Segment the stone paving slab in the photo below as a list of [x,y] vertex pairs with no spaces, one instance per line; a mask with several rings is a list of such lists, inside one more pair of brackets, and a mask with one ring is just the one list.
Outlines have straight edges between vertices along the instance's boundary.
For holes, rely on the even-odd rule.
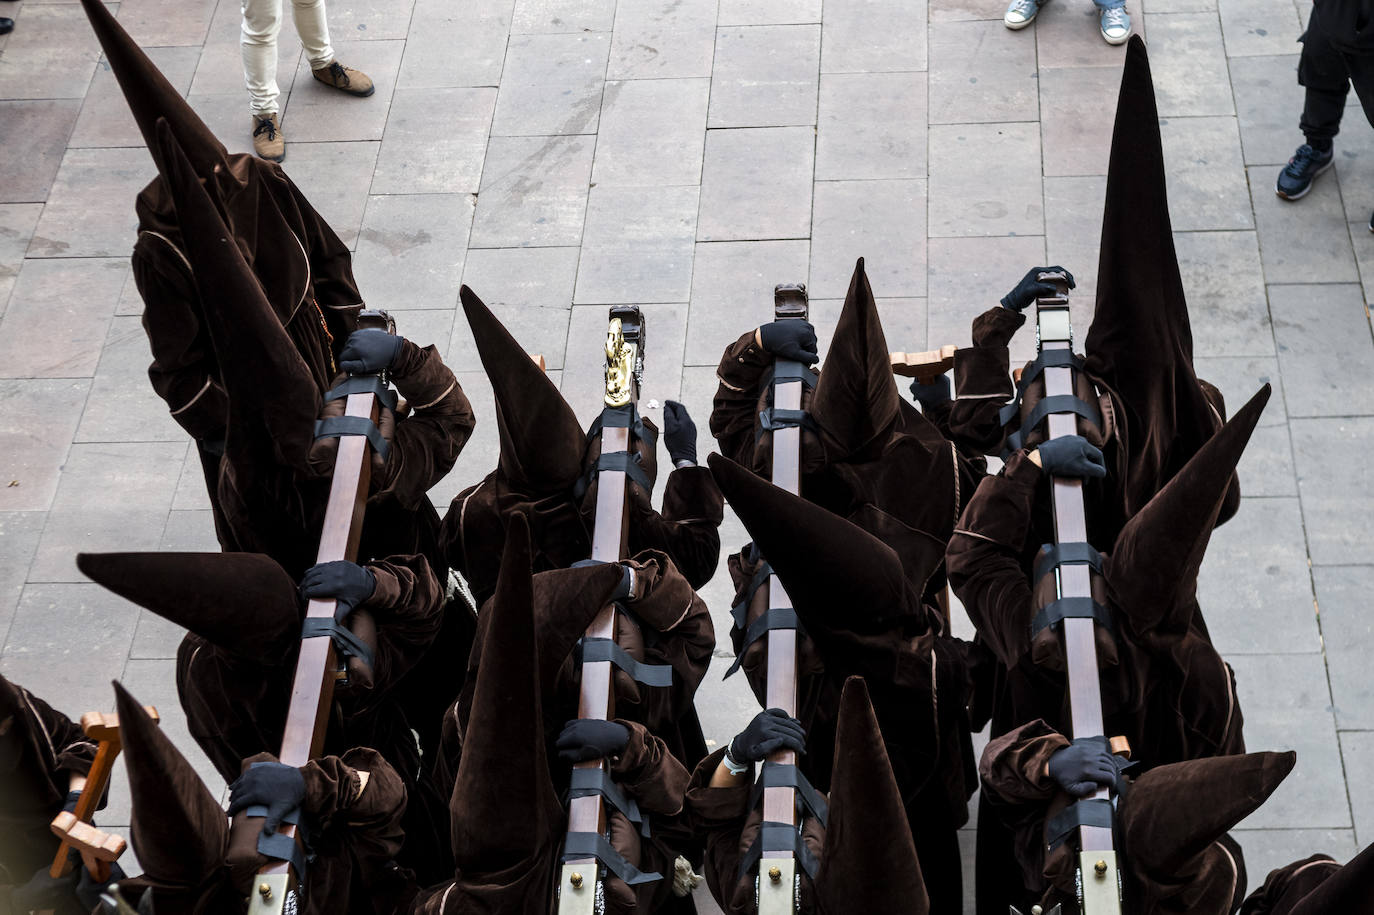
[[[1097,287],[1098,234],[1122,49],[1103,44],[1087,0],[1052,0],[1029,30],[1006,31],[997,0],[336,0],[328,13],[339,59],[372,74],[379,89],[369,100],[334,94],[311,77],[287,16],[278,61],[290,174],[355,253],[355,272],[368,303],[392,310],[406,335],[440,348],[474,402],[480,424],[453,472],[430,492],[441,511],[497,459],[491,394],[456,299],[459,283],[472,285],[589,420],[595,404],[606,305],[642,304],[651,325],[645,414],[658,420],[664,399],[681,397],[697,419],[701,454],[712,449],[707,423],[721,348],[769,317],[774,283],[807,281],[821,341],[831,334],[856,257],[864,256],[893,349],[966,342],[969,324],[1035,264],[1062,263],[1078,276],[1072,315],[1085,331]],[[1374,288],[1374,133],[1351,94],[1334,168],[1297,204],[1272,196],[1274,177],[1300,140],[1296,41],[1311,8],[1305,0],[1128,0],[1135,28],[1150,41],[1179,263],[1189,303],[1198,373],[1219,385],[1233,411],[1265,381],[1276,391],[1241,465],[1243,508],[1213,539],[1198,593],[1216,643],[1235,667],[1250,748],[1298,748],[1299,768],[1269,805],[1238,830],[1254,886],[1269,869],[1319,850],[1344,858],[1374,839],[1374,797],[1359,778],[1374,747],[1366,658],[1374,644],[1368,617],[1374,487],[1357,456],[1374,448],[1373,347],[1367,305]],[[213,550],[216,545],[199,459],[148,387],[139,297],[128,267],[135,194],[154,172],[77,3],[12,3],[17,26],[0,51],[0,425],[0,670],[74,714],[110,706],[109,679],[119,678],[163,711],[165,727],[219,797],[224,787],[187,735],[172,680],[179,630],[83,581],[71,559],[79,549]],[[109,5],[233,152],[251,149],[239,43],[240,10],[233,0],[130,0]],[[721,640],[699,703],[709,741],[727,739],[757,707],[741,677],[725,681],[730,583],[723,569],[704,590]],[[127,832],[127,789],[119,778],[103,825]],[[728,510],[722,542],[737,547],[748,535]],[[1032,356],[1033,333],[1013,340],[1013,359]],[[88,662],[72,664],[73,646],[97,643]],[[959,837],[971,860],[973,829]]]

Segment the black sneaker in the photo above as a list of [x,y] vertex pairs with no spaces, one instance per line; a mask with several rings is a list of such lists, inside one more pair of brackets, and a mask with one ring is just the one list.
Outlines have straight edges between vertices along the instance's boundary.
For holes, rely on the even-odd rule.
[[1306,143],[1297,148],[1294,155],[1280,173],[1276,183],[1275,190],[1278,197],[1291,201],[1298,200],[1309,192],[1315,178],[1331,167],[1334,160],[1334,151],[1332,147],[1324,151],[1318,151]]

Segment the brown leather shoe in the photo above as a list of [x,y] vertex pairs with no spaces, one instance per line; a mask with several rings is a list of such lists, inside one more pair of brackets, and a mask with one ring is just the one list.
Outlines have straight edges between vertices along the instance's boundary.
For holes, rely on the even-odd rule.
[[274,112],[266,115],[256,114],[252,116],[254,150],[259,157],[280,163],[285,157],[285,147],[278,114]]
[[346,67],[335,60],[320,69],[313,69],[312,72],[315,79],[331,87],[352,95],[362,97],[371,96],[375,90],[374,82],[365,74],[360,71]]

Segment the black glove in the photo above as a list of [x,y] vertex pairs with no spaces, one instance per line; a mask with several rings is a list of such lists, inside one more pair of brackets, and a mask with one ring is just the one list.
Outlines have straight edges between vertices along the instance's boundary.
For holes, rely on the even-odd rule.
[[[75,889],[75,895],[80,904],[84,913],[94,912],[101,904],[101,896],[111,884],[124,880],[127,876],[117,862],[110,862],[110,874],[108,879],[99,881],[83,866],[79,868],[79,879]],[[102,907],[100,911],[106,911]]]
[[929,384],[924,384],[915,379],[909,387],[915,401],[920,404],[924,413],[950,402],[951,398],[951,383],[947,374],[942,374]]
[[68,793],[63,808],[64,812],[74,813],[77,804],[82,794],[82,790],[73,790]]
[[338,560],[315,565],[306,571],[299,586],[300,596],[304,599],[336,599],[339,604],[335,619],[342,619],[357,606],[371,597],[375,590],[376,582],[374,574],[363,566],[344,560]]
[[1059,750],[1050,757],[1048,764],[1049,775],[1070,795],[1076,797],[1086,797],[1096,792],[1099,787],[1115,788],[1120,780],[1121,772],[1132,764],[1128,761],[1111,753],[1105,736],[1075,738],[1070,746]]
[[255,805],[267,806],[267,813],[262,830],[267,836],[275,833],[285,816],[299,807],[304,799],[306,790],[303,776],[297,768],[275,762],[254,763],[230,785],[230,803],[227,811],[231,817],[240,811]]
[[799,721],[790,717],[781,709],[773,708],[758,713],[746,728],[732,739],[727,750],[728,757],[736,763],[754,762],[762,760],[775,751],[782,749],[790,749],[800,753],[804,752],[805,732]]
[[49,910],[65,914],[79,911],[75,901],[75,893],[79,878],[79,872],[84,871],[84,867],[78,867],[66,876],[54,878],[49,875],[50,864],[45,864],[22,886],[14,887],[10,897],[11,911],[20,915]]
[[685,406],[678,401],[667,400],[664,407],[664,437],[667,450],[671,459],[675,465],[681,461],[687,461],[695,465],[697,461],[697,428]]
[[1077,287],[1073,276],[1061,266],[1032,267],[1014,289],[1001,299],[1001,306],[1019,313],[1033,303],[1037,298],[1055,295],[1058,291],[1053,283],[1038,281],[1038,274],[1049,272],[1061,272],[1066,275],[1068,288],[1072,289]]
[[350,374],[374,374],[390,368],[400,351],[404,338],[379,329],[370,328],[353,331],[349,337],[339,357],[339,368]]
[[1044,472],[1056,476],[1087,478],[1104,478],[1107,474],[1104,459],[1101,451],[1080,435],[1071,435],[1048,440],[1038,447],[1041,466]]
[[556,748],[560,759],[573,763],[615,756],[624,750],[630,738],[629,728],[614,721],[594,719],[575,719],[567,722],[556,742]]
[[813,327],[808,321],[797,319],[783,319],[759,327],[759,339],[764,349],[780,358],[797,361],[810,366],[819,360],[817,338]]

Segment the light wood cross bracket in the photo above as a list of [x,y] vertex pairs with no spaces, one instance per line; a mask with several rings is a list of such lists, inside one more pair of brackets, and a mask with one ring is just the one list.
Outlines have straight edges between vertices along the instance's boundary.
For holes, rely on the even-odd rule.
[[956,345],[944,345],[935,350],[915,353],[891,352],[890,357],[893,374],[905,377],[912,377],[926,385],[953,367]]
[[[68,854],[73,848],[79,853],[82,863],[98,882],[108,881],[111,872],[110,865],[122,855],[128,844],[123,837],[103,832],[91,823],[97,806],[107,790],[115,761],[122,748],[118,717],[115,713],[90,712],[81,717],[81,727],[86,736],[97,743],[97,752],[73,813],[62,810],[51,822],[50,828],[61,842],[49,872],[55,878],[69,874],[75,865]],[[144,708],[155,724],[160,722],[159,714],[153,706]]]

